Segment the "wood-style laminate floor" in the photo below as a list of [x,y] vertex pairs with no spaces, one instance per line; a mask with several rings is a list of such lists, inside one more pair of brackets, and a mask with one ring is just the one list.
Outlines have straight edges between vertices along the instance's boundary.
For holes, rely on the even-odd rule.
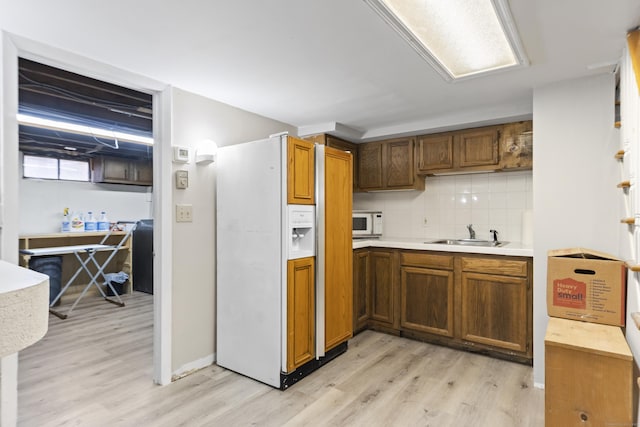
[[196,372],[163,388],[152,383],[152,296],[140,293],[124,296],[126,307],[120,308],[93,297],[85,299],[65,321],[50,316],[49,331],[44,339],[19,354],[19,426],[399,426],[543,426],[545,391],[533,388],[531,367],[370,331],[363,332],[350,340],[348,351],[285,392],[280,391],[214,365]]

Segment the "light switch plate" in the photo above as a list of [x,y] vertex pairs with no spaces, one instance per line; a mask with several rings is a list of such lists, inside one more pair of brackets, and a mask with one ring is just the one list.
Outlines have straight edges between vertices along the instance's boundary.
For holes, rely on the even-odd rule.
[[192,204],[176,204],[176,222],[193,222],[192,209]]
[[178,170],[175,172],[176,182],[176,189],[184,189],[188,188],[188,171],[184,170]]

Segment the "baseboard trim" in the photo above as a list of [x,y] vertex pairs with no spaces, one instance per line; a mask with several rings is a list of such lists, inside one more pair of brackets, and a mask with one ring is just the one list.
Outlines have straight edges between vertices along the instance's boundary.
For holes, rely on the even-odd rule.
[[171,382],[175,381],[189,375],[194,372],[201,369],[213,364],[216,358],[215,353],[193,361],[183,365],[177,369],[172,373]]

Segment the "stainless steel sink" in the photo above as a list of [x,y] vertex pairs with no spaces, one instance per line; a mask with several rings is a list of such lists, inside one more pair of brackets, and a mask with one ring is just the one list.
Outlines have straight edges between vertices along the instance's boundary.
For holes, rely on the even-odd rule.
[[438,240],[430,241],[424,243],[431,244],[458,245],[465,246],[471,246],[494,247],[498,247],[506,245],[509,242],[501,241],[496,241],[476,239],[442,239]]

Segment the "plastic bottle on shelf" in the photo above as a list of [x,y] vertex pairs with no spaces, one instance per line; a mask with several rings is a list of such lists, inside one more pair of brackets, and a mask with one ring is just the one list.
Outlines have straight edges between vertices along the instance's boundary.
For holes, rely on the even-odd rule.
[[81,232],[85,231],[84,220],[82,212],[77,211],[72,213],[70,221],[71,225],[71,232]]
[[108,231],[109,229],[110,223],[108,219],[107,218],[106,213],[105,211],[101,211],[101,213],[97,223],[97,230],[100,231]]
[[84,230],[88,232],[93,232],[97,231],[97,222],[91,211],[88,211],[86,218],[85,216],[84,225]]
[[69,208],[64,208],[63,212],[63,216],[61,224],[61,232],[70,232],[71,230],[71,224],[69,216]]

